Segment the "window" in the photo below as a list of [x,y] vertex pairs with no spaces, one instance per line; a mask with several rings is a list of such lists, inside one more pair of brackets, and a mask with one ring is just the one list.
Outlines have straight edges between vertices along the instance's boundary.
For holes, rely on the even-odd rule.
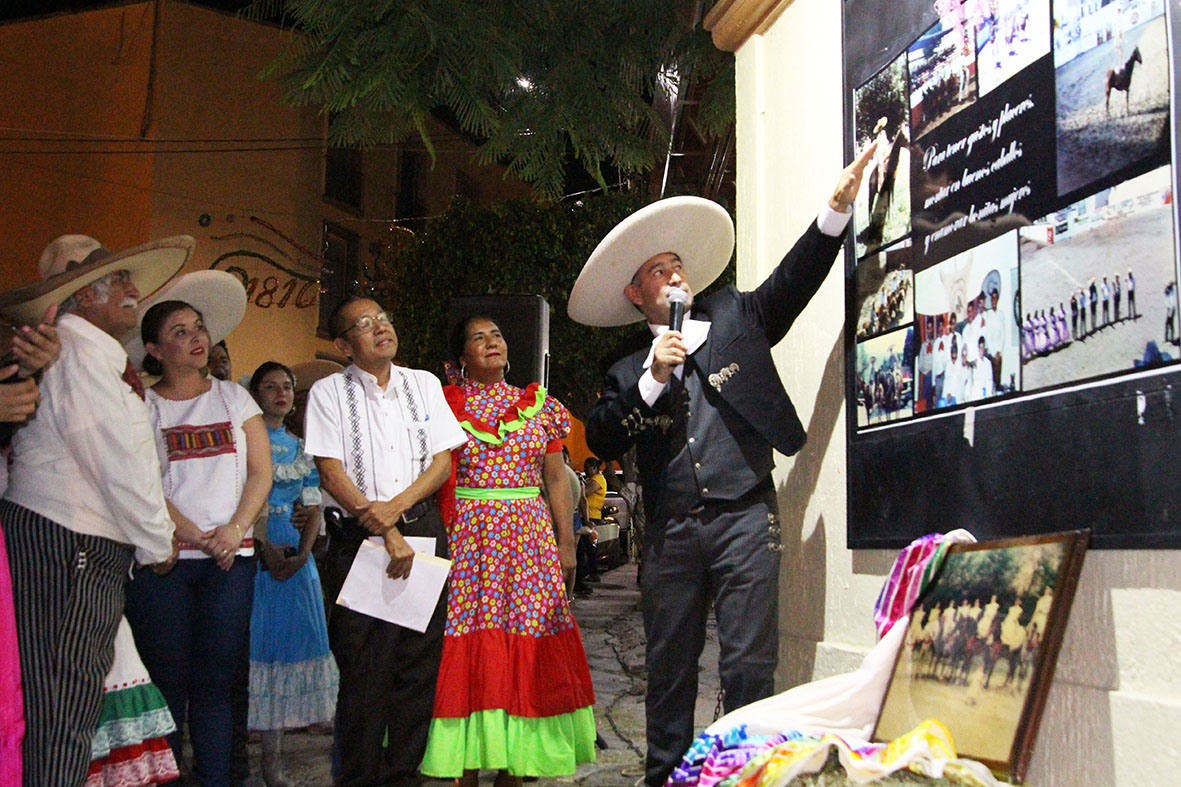
[[325,338],[331,338],[331,333],[328,321],[332,311],[343,298],[358,291],[359,285],[359,235],[330,222],[324,222],[322,243],[324,263],[321,273],[321,289],[319,307],[319,325],[317,334]]
[[430,158],[426,153],[404,149],[400,152],[395,211],[402,225],[415,232],[421,231],[425,223],[423,217],[427,214],[426,195],[426,184],[430,166]]
[[354,212],[360,213],[363,209],[363,191],[362,150],[355,148],[330,147],[325,151],[324,199]]

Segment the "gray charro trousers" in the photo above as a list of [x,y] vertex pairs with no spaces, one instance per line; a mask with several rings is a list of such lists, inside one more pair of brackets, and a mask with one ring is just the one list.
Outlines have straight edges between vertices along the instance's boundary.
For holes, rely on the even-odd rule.
[[778,587],[780,540],[774,491],[770,490],[734,502],[718,501],[681,517],[648,523],[642,582],[642,607],[647,644],[646,661],[648,682],[646,702],[647,754],[645,783],[651,787],[662,786],[693,741],[698,663],[704,644],[707,614],[712,600],[715,611],[720,648],[719,671],[726,713],[773,694],[778,650]]

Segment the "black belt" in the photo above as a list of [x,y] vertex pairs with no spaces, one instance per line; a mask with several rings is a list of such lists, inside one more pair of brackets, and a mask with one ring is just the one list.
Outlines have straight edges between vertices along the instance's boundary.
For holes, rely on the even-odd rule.
[[[330,537],[352,541],[360,541],[375,535],[359,523],[358,518],[347,515],[342,509],[334,507],[327,507],[324,512],[326,527]],[[418,502],[405,511],[399,521],[405,524],[412,523],[438,508],[435,498],[432,496]]]
[[710,515],[725,513],[741,509],[760,499],[769,493],[774,493],[774,484],[771,477],[767,476],[764,480],[758,483],[751,489],[734,499],[709,499],[699,502],[697,506],[690,509],[687,513],[695,516],[703,513]]

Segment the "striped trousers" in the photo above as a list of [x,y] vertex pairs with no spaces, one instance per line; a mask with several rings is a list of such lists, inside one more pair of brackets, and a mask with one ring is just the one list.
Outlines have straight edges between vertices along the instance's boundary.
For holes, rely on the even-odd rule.
[[114,638],[124,607],[124,593],[134,552],[133,547],[100,537],[76,533],[8,500],[0,501],[0,517],[8,547],[24,698],[26,732],[22,750],[24,787],[77,787],[84,782],[91,757],[92,745],[102,706],[102,685],[114,659]]

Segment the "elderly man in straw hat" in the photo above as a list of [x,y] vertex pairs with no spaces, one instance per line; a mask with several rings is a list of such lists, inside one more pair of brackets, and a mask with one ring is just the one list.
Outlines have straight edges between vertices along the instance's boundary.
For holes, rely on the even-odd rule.
[[173,559],[173,526],[164,501],[154,440],[142,389],[117,338],[136,326],[137,299],[158,289],[182,266],[195,245],[191,238],[178,236],[113,254],[86,236],[68,235],[51,242],[40,258],[41,281],[0,294],[0,313],[24,323],[35,322],[51,305],[61,303],[56,325],[62,347],[60,357],[43,374],[38,415],[16,432],[8,489],[0,506],[0,518],[8,544],[27,722],[23,751],[25,786],[75,786],[85,780],[101,706],[103,680],[113,661],[113,643],[124,606],[124,589],[132,563],[166,564]]
[[[713,600],[720,643],[720,674],[727,712],[771,694],[777,659],[777,605],[780,544],[771,449],[791,456],[803,445],[806,436],[769,353],[822,283],[835,259],[862,176],[876,145],[871,144],[842,174],[829,203],[767,280],[751,293],[729,288],[694,302],[693,291],[709,285],[728,264],[734,245],[734,227],[727,212],[713,202],[695,197],[673,197],[645,207],[616,226],[591,254],[570,295],[569,314],[577,322],[601,326],[620,325],[644,319],[649,323],[633,350],[609,368],[602,394],[586,424],[590,450],[608,460],[636,447],[648,518],[642,587],[648,673],[646,785],[662,785],[692,741],[698,660],[703,647],[707,610]],[[670,292],[692,311],[680,330],[670,330]]]

